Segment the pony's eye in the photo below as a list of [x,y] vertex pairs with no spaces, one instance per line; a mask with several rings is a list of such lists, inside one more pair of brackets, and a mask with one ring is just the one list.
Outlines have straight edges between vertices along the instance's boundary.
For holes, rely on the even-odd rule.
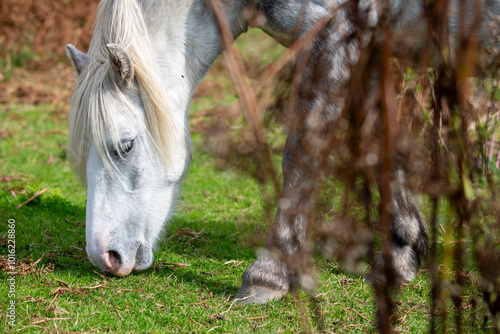
[[134,140],[129,140],[131,141],[128,141],[121,143],[120,147],[119,152],[116,150],[113,152],[114,156],[122,156],[126,154],[132,150]]
[[129,141],[128,141],[124,143],[122,143],[121,152],[122,153],[128,153],[133,147],[133,140]]

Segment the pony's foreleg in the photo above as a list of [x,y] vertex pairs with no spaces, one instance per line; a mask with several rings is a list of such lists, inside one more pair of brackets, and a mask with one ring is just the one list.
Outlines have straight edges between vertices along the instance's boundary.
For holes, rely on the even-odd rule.
[[310,269],[307,245],[307,223],[313,199],[318,177],[317,172],[318,160],[311,157],[303,147],[303,136],[297,131],[292,131],[287,138],[282,163],[284,183],[275,220],[268,237],[266,246],[255,261],[243,274],[242,285],[236,296],[235,300],[245,304],[262,304],[273,299],[280,299],[290,290],[295,288],[299,279],[298,275]]
[[[276,216],[269,235],[265,249],[260,253],[257,259],[243,274],[242,285],[235,298],[244,304],[257,303],[264,303],[270,300],[282,298],[288,291],[295,288],[299,282],[305,287],[314,281],[310,276],[311,266],[308,253],[307,230],[317,186],[329,157],[331,130],[340,115],[344,99],[343,88],[349,80],[350,72],[350,61],[356,61],[359,50],[357,41],[346,38],[351,32],[346,24],[349,11],[344,9],[336,12],[336,19],[330,21],[318,34],[311,38],[310,44],[301,51],[297,58],[297,78],[301,78],[296,97],[295,119],[292,120],[282,162],[284,182]],[[266,1],[258,1],[258,10],[266,17],[264,30],[272,32],[294,33],[298,38],[304,32],[314,27],[321,18],[331,12],[322,1]]]

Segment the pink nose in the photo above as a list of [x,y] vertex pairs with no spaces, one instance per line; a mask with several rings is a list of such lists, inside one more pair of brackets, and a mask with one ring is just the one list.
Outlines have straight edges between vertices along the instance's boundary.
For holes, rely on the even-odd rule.
[[102,259],[105,267],[101,268],[105,273],[120,277],[127,276],[133,269],[136,261],[126,266],[123,265],[122,258],[118,252],[112,250],[106,252],[102,255]]

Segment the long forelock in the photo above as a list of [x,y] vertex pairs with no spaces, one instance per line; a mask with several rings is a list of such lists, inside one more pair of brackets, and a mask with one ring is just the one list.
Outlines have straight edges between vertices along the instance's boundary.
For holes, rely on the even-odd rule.
[[119,102],[125,103],[124,97],[120,91],[113,79],[112,74],[108,69],[109,65],[105,63],[88,64],[78,81],[72,97],[69,124],[69,135],[68,139],[69,155],[70,161],[73,166],[78,177],[85,185],[86,179],[86,162],[88,157],[91,144],[93,143],[107,168],[114,167],[106,145],[107,134],[109,133],[116,149],[119,144],[119,136],[115,125],[113,121],[113,115],[119,112],[116,107]]
[[84,70],[77,79],[71,103],[69,126],[68,149],[70,161],[82,183],[86,185],[86,163],[91,144],[94,143],[105,165],[112,166],[110,155],[105,146],[106,131],[110,132],[115,145],[119,145],[112,115],[117,102],[112,99],[124,98],[108,59],[108,52],[106,45],[111,43],[120,45],[127,51],[134,65],[134,73],[144,110],[147,128],[161,160],[166,164],[171,163],[179,150],[185,146],[186,130],[183,123],[177,124],[168,102],[166,93],[148,36],[148,32],[139,6],[135,0],[105,0],[100,3],[94,30],[94,35],[90,44],[87,63]]

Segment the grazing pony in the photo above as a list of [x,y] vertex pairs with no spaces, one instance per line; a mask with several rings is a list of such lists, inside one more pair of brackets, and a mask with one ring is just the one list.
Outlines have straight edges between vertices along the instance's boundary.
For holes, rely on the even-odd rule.
[[[345,88],[360,57],[360,50],[377,37],[373,35],[381,19],[388,20],[393,28],[394,50],[419,54],[428,34],[427,22],[424,18],[424,1],[402,0],[389,1],[295,0],[103,0],[99,6],[94,32],[87,55],[69,44],[67,54],[77,75],[69,118],[69,156],[77,174],[87,188],[86,227],[86,250],[90,261],[105,273],[121,276],[150,267],[153,262],[153,248],[173,210],[181,183],[187,172],[191,157],[191,146],[187,118],[193,91],[223,48],[221,31],[216,18],[214,8],[224,13],[234,39],[245,32],[249,26],[259,27],[286,46],[306,35],[320,23],[324,25],[320,33],[312,37],[305,52],[299,53],[297,61],[305,63],[294,116],[304,120],[303,125],[289,129],[282,162],[284,181],[276,216],[265,248],[243,275],[242,286],[236,296],[246,303],[261,303],[282,297],[297,285],[299,278],[296,271],[285,263],[307,248],[306,230],[319,177],[313,175],[325,158],[321,153],[334,123],[339,117],[346,97]],[[394,273],[398,281],[408,281],[414,278],[421,257],[427,252],[428,232],[421,215],[404,183],[403,171],[396,170],[392,190],[392,255]],[[464,8],[482,17],[477,32],[479,48],[497,47],[499,42],[487,28],[487,22],[493,20],[489,14],[500,15],[499,1],[485,0],[477,13],[475,1],[467,0]],[[448,26],[453,44],[459,28],[459,1],[450,1]],[[465,15],[465,29],[473,29],[474,15]],[[353,17],[365,27],[361,32],[357,32]],[[403,43],[407,35],[413,36],[411,46]],[[384,266],[384,260],[380,258],[377,265]]]

